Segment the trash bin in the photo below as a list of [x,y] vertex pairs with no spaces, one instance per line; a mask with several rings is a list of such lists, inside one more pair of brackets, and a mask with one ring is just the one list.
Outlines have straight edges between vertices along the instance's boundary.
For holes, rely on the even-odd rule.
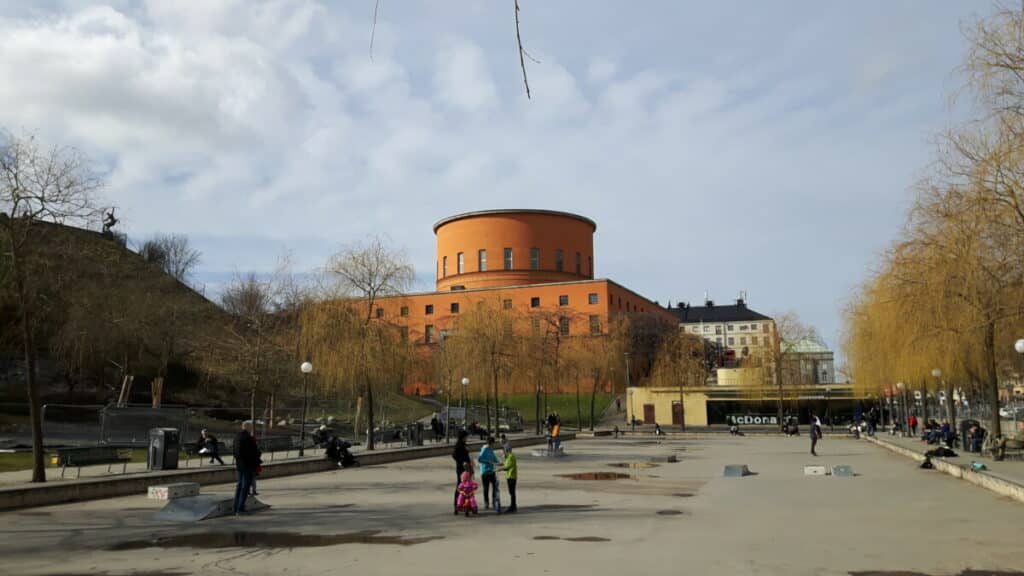
[[178,468],[178,460],[180,439],[178,429],[170,428],[152,428],[150,432],[150,439],[147,466],[149,470],[173,470]]
[[423,432],[424,428],[423,424],[417,422],[406,426],[406,444],[408,447],[423,446]]

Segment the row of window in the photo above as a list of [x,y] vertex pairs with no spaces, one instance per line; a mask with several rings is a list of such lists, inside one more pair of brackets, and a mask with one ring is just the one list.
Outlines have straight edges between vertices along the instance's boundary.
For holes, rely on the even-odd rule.
[[[599,302],[599,297],[598,293],[588,293],[588,304],[596,306]],[[530,297],[530,308],[539,308],[541,305],[541,297]],[[559,306],[569,306],[569,295],[559,295],[558,300]],[[456,314],[460,312],[460,304],[457,302],[452,302],[449,309],[450,313]],[[507,310],[511,310],[513,307],[512,299],[502,299],[502,307]],[[430,315],[434,314],[434,304],[425,304],[424,315]],[[409,316],[409,306],[402,306],[400,309],[400,316],[405,317]],[[375,316],[379,319],[384,317],[384,310],[381,306],[375,309]]]
[[[589,333],[592,335],[602,335],[601,317],[598,315],[589,315]],[[569,317],[558,317],[558,331],[561,336],[571,336],[571,322]],[[430,344],[435,342],[435,326],[428,324],[424,330],[424,343]],[[539,318],[533,318],[530,325],[535,333],[539,333],[541,326],[541,322]],[[401,330],[401,335],[403,339],[408,339],[408,327],[402,325]],[[446,330],[440,330],[442,340],[451,333]]]
[[[515,270],[513,248],[507,247],[503,249],[503,260],[504,270]],[[540,248],[531,248],[529,256],[529,269],[535,271],[540,269]],[[478,259],[477,272],[484,272],[488,270],[487,249],[479,249],[477,254]],[[565,271],[564,251],[558,248],[555,252],[555,271],[560,272]],[[456,254],[456,274],[465,274],[465,255],[462,251]],[[582,256],[580,252],[576,252],[574,262],[575,275],[582,275]],[[443,256],[441,266],[441,277],[448,277],[448,256]],[[593,257],[588,255],[588,276],[593,277]]]
[[[759,345],[759,338],[756,336],[750,336],[750,345]],[[731,336],[727,338],[727,344],[734,347],[736,338]],[[747,337],[741,336],[739,339],[739,345],[743,346],[747,345]],[[723,344],[723,337],[716,337],[716,341],[719,345]],[[767,336],[763,342],[767,345],[769,342]]]
[[[765,324],[761,325],[757,323],[739,325],[738,331],[756,331],[760,325],[766,334],[769,330],[769,324]],[[691,327],[691,333],[711,333],[712,327],[711,325],[704,325],[703,327],[696,325]],[[722,325],[714,325],[714,334],[723,334],[723,329]],[[728,332],[737,331],[736,326],[737,325],[729,324],[725,327]]]

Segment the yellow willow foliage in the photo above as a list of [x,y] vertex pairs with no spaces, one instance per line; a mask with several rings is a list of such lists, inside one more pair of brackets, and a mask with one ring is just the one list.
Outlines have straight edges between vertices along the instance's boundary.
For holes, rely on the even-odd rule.
[[661,341],[656,354],[651,375],[647,382],[647,386],[666,387],[703,386],[708,375],[705,360],[705,341],[699,336],[689,334],[680,329],[666,335]]
[[411,343],[402,339],[398,328],[385,322],[366,320],[362,314],[361,300],[331,299],[306,306],[301,317],[301,349],[314,365],[317,383],[326,390],[341,390],[353,395],[360,395],[368,384],[377,392],[397,392],[409,375],[414,372],[420,359]]

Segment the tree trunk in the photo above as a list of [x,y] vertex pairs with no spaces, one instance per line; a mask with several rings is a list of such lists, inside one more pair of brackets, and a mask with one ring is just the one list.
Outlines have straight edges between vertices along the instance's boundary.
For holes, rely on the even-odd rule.
[[954,430],[958,429],[956,426],[956,409],[953,397],[953,386],[951,380],[946,380],[944,383],[944,390],[946,397],[945,404],[947,419]]
[[271,392],[269,399],[269,425],[272,430],[276,424],[275,416],[276,408],[276,392]]
[[535,434],[539,436],[541,433],[541,395],[540,386],[536,384],[535,389]]
[[[487,391],[486,386],[483,387],[484,393],[486,422],[487,431],[493,431],[491,419],[490,404],[490,395]],[[468,412],[468,406],[467,409]]]
[[999,413],[999,393],[995,354],[995,324],[991,320],[985,327],[984,343],[986,384],[988,400],[991,409],[989,437],[994,437],[1001,434],[1001,419]]
[[774,377],[776,381],[778,392],[777,417],[780,428],[784,425],[783,402],[783,390],[781,374],[781,366],[777,362],[774,371]]
[[499,375],[497,367],[492,368],[492,384],[495,401],[494,405],[495,423],[494,434],[500,433],[500,427],[499,394],[499,386],[498,381]]
[[595,425],[596,397],[600,381],[600,371],[595,371],[593,375],[594,380],[592,390],[590,405],[589,429],[593,432]]
[[367,423],[368,427],[367,438],[367,450],[375,450],[374,439],[374,408],[373,389],[368,379],[366,386],[367,410]]
[[28,307],[27,296],[21,269],[15,257],[15,272],[20,303],[23,347],[26,372],[26,381],[30,412],[30,422],[32,433],[33,463],[32,474],[32,482],[41,483],[46,481],[43,447],[42,415],[36,373],[37,357],[34,343],[31,312]]
[[151,394],[152,408],[158,409],[161,407],[164,378],[161,376],[157,376],[151,383]]
[[256,413],[256,389],[257,388],[253,387],[250,392],[250,396],[249,400],[250,406],[250,420],[253,424],[254,429],[255,431]]
[[582,430],[582,416],[580,398],[580,380],[578,372],[575,376],[576,398],[577,424],[577,430]]
[[363,396],[358,396],[356,399],[356,406],[355,413],[353,434],[353,438],[357,439],[361,435],[359,422],[360,424],[362,410],[363,400]]

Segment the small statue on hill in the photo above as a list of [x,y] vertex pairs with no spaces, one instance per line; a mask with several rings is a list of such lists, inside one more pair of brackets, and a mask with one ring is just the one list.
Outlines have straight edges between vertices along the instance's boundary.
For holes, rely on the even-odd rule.
[[103,234],[107,235],[111,234],[111,230],[119,221],[115,216],[115,208],[111,206],[111,208],[105,215],[103,222]]

